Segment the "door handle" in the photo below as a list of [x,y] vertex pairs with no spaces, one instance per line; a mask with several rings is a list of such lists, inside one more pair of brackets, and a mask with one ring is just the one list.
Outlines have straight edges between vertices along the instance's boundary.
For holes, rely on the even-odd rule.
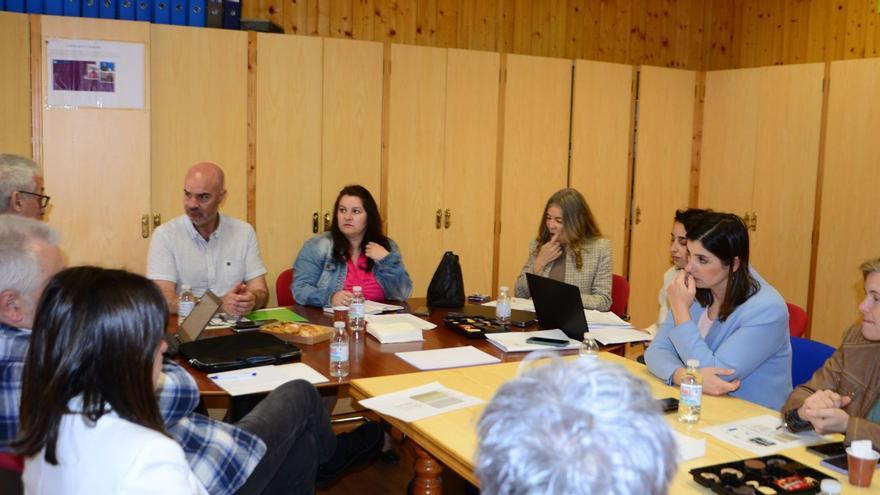
[[312,229],[313,233],[317,234],[319,230],[319,216],[318,212],[313,212],[312,220],[313,224],[312,225]]
[[141,217],[141,223],[142,237],[146,239],[150,234],[150,214],[143,214]]
[[750,231],[756,231],[757,227],[757,216],[755,212],[752,212],[751,223],[749,227]]
[[152,220],[152,227],[155,231],[155,229],[162,224],[161,214],[157,213],[153,215]]
[[435,223],[435,227],[436,229],[440,229],[441,228],[442,210],[438,208],[436,211]]
[[451,209],[447,208],[444,213],[444,227],[449,230],[451,223]]
[[635,218],[634,223],[636,224],[640,224],[641,219],[640,221],[641,212],[640,207],[637,206],[635,210]]
[[326,212],[325,211],[323,221],[324,219],[324,231],[326,231],[330,230],[331,222],[330,212]]

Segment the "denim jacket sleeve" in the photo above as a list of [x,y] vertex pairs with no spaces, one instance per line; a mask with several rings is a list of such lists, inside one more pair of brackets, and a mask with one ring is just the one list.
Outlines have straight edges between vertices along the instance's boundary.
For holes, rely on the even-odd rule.
[[345,275],[345,265],[339,266],[330,256],[332,249],[332,239],[329,233],[325,233],[313,237],[304,244],[294,263],[294,276],[291,289],[297,303],[310,306],[324,307],[329,306],[332,295],[342,288]]
[[404,300],[410,297],[413,288],[411,279],[407,272],[403,263],[401,254],[399,249],[395,242],[389,239],[391,250],[387,256],[374,264],[373,273],[377,281],[383,289],[386,299],[393,300]]

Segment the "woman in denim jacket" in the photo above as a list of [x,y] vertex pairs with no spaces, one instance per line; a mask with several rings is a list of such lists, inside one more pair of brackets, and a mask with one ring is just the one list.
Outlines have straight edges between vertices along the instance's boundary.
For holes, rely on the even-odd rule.
[[366,300],[403,300],[409,297],[412,291],[412,283],[403,263],[400,252],[396,244],[382,233],[380,215],[375,200],[367,189],[359,185],[350,185],[341,190],[335,202],[333,219],[330,231],[314,236],[305,243],[294,263],[294,278],[291,289],[295,299],[299,304],[322,307],[351,304],[353,286],[362,286]]

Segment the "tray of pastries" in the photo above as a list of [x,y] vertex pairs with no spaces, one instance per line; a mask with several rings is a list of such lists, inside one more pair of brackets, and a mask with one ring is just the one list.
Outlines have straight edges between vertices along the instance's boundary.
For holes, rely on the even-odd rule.
[[730,495],[813,494],[820,493],[820,484],[823,479],[832,477],[783,455],[771,455],[692,469],[690,473],[696,482],[711,489],[716,493]]
[[476,315],[469,315],[457,313],[449,313],[444,319],[444,323],[446,327],[469,338],[485,338],[485,334],[490,333],[494,333],[509,332],[509,328],[499,325],[496,320],[484,316]]
[[333,328],[309,323],[283,322],[278,322],[261,327],[262,331],[269,332],[283,336],[285,340],[303,344],[312,344],[328,340],[333,336]]

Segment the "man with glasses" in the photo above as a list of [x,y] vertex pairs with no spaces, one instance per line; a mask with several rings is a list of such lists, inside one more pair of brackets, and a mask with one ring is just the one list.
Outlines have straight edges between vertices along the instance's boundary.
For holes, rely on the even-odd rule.
[[42,219],[49,202],[50,197],[43,194],[43,178],[38,166],[31,160],[21,156],[10,154],[0,154],[0,213],[10,213],[36,219]]
[[265,277],[266,269],[261,259],[254,229],[246,222],[220,214],[218,210],[226,195],[223,170],[215,164],[204,162],[192,166],[186,174],[184,182],[184,214],[159,227],[153,234],[147,260],[147,277],[155,282],[162,292],[173,312],[178,310],[178,293],[184,285],[189,286],[196,296],[200,297],[209,289],[223,299],[223,311],[231,315],[243,315],[255,308],[263,307],[268,299],[268,290]]

